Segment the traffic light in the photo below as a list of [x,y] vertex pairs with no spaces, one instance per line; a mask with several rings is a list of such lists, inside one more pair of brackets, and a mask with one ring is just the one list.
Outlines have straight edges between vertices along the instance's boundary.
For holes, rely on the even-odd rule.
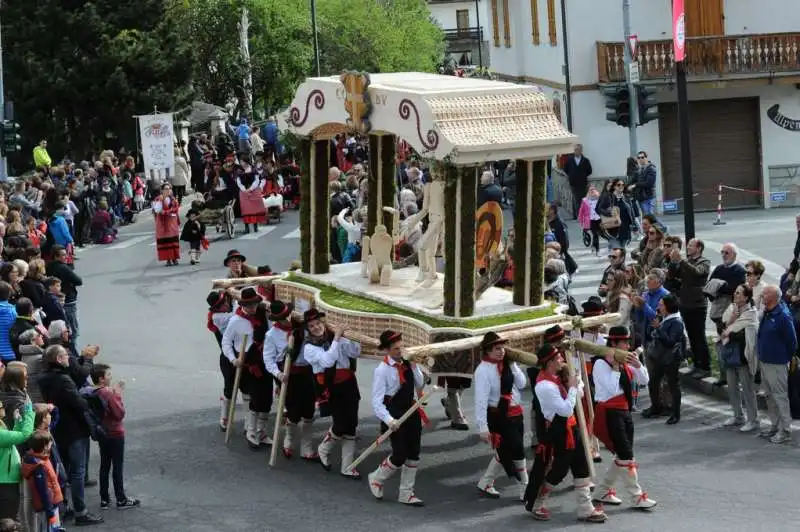
[[641,85],[637,87],[637,98],[639,125],[643,125],[659,118],[658,103],[655,96],[657,89],[652,87],[642,86]]
[[21,135],[19,134],[20,126],[19,124],[10,120],[3,120],[2,125],[3,140],[2,145],[2,153],[7,154],[16,153],[21,151],[20,140],[21,142]]
[[626,86],[617,86],[615,87],[609,87],[604,89],[606,113],[606,119],[622,127],[630,127],[630,92]]

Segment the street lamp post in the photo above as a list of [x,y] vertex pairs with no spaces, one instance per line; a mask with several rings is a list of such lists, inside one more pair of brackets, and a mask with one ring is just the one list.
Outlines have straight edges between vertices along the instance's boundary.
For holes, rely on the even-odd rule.
[[479,68],[483,70],[482,49],[482,33],[480,19],[480,13],[479,0],[475,0],[476,17],[478,48]]
[[321,76],[320,58],[319,52],[318,33],[317,27],[316,6],[316,0],[311,0],[311,17],[313,37],[313,44],[316,76],[319,77]]

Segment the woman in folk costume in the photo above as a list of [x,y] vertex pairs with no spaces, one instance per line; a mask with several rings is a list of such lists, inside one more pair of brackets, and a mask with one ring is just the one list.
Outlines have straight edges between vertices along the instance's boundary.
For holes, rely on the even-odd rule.
[[578,400],[578,382],[574,373],[570,372],[564,355],[556,346],[546,343],[537,351],[539,371],[534,389],[536,405],[535,413],[538,442],[530,482],[523,498],[527,510],[532,511],[535,519],[545,521],[552,516],[546,504],[553,489],[571,472],[573,477],[578,506],[577,513],[580,520],[595,523],[605,522],[607,517],[603,510],[593,505],[590,487],[591,483],[589,466],[575,415],[575,406]]
[[[593,358],[593,375],[596,404],[594,433],[614,455],[614,459],[601,483],[595,488],[594,495],[597,501],[613,505],[619,505],[623,502],[617,497],[614,487],[616,481],[622,479],[634,508],[648,510],[656,506],[656,501],[651,500],[638,483],[638,465],[634,458],[633,446],[634,440],[634,427],[631,411],[633,403],[633,382],[647,384],[649,377],[647,370],[639,360],[637,352],[630,352],[624,364],[618,363],[612,355]],[[630,347],[630,333],[626,327],[616,326],[610,329],[607,342],[609,347],[629,351]]]
[[521,393],[527,383],[525,375],[516,363],[505,359],[504,339],[490,330],[484,337],[481,343],[483,355],[482,361],[475,370],[475,412],[477,428],[481,439],[492,446],[495,452],[484,474],[476,486],[485,495],[491,498],[499,498],[500,494],[494,487],[495,479],[504,472],[510,477],[516,480],[520,488],[519,496],[521,500],[528,484],[528,477],[523,444],[524,432],[523,409],[521,401]]
[[[262,299],[251,286],[242,290],[238,298],[238,305],[223,334],[222,343],[223,355],[235,369],[244,363],[237,358],[246,336],[244,347],[246,353],[253,344],[255,329],[260,325],[256,313]],[[249,372],[242,372],[240,382],[240,389],[244,401],[249,403],[250,383]],[[250,421],[250,416],[246,416],[244,423],[246,432],[251,432]]]
[[422,422],[422,414],[420,410],[415,411],[403,424],[397,427],[398,420],[415,404],[416,392],[421,391],[424,386],[424,376],[421,370],[416,364],[405,361],[402,357],[403,345],[401,333],[387,330],[380,335],[378,348],[384,355],[384,360],[375,368],[372,392],[372,405],[374,414],[381,422],[381,431],[385,432],[390,429],[397,429],[390,435],[391,453],[368,477],[370,489],[374,497],[379,500],[383,498],[384,483],[402,467],[398,499],[400,503],[412,506],[421,506],[425,503],[414,494],[415,481],[420,458]]
[[235,369],[233,365],[221,350],[223,335],[232,316],[233,316],[231,299],[225,291],[212,291],[207,297],[207,302],[209,306],[207,321],[207,327],[214,335],[220,348],[220,356],[219,363],[224,382],[223,395],[220,399],[221,405],[220,422],[220,429],[224,432],[227,428],[228,416],[235,378]]
[[265,368],[280,382],[288,386],[286,394],[286,429],[282,450],[284,456],[288,459],[292,458],[294,453],[293,446],[299,436],[300,442],[301,456],[304,460],[315,461],[319,458],[313,447],[312,433],[316,399],[313,369],[303,356],[304,338],[304,324],[292,320],[292,307],[276,299],[270,305],[270,319],[272,325],[264,341],[263,356]]
[[251,171],[238,176],[236,181],[239,191],[239,202],[246,234],[250,232],[250,224],[252,224],[254,232],[258,232],[258,223],[266,223],[266,210],[264,206],[261,190],[261,181],[256,174]]
[[152,209],[154,214],[157,251],[158,261],[166,261],[166,266],[177,265],[180,258],[180,246],[179,237],[181,229],[179,215],[180,204],[177,199],[173,196],[171,184],[164,184],[161,189],[161,193],[152,201]]
[[340,472],[342,476],[354,479],[360,478],[360,472],[349,467],[354,459],[356,430],[358,423],[358,408],[360,397],[355,371],[356,358],[360,356],[360,345],[342,337],[343,330],[337,329],[331,334],[323,321],[325,314],[314,309],[304,312],[304,321],[308,334],[304,347],[304,357],[311,365],[321,391],[320,398],[320,412],[322,416],[326,398],[333,423],[318,447],[319,460],[326,472],[331,470],[330,455],[336,443],[342,441],[342,460]]
[[247,427],[249,427],[246,436],[249,447],[253,450],[258,450],[262,447],[272,445],[272,441],[266,429],[267,421],[273,402],[273,377],[268,371],[265,366],[263,354],[265,339],[269,328],[267,304],[263,300],[259,304],[253,317],[254,321],[253,343],[248,349],[245,355],[246,369],[249,373],[249,389],[250,395]]

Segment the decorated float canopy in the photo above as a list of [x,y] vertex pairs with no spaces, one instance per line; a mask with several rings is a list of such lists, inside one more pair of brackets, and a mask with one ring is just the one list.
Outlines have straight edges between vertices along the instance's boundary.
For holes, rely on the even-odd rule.
[[405,140],[424,158],[446,160],[457,165],[483,164],[486,160],[545,160],[555,155],[571,152],[578,139],[564,127],[553,112],[552,103],[538,87],[481,79],[422,73],[367,74],[351,72],[339,76],[308,78],[299,88],[289,109],[280,116],[280,127],[297,135],[322,139],[347,131],[378,134],[382,133],[393,134]]

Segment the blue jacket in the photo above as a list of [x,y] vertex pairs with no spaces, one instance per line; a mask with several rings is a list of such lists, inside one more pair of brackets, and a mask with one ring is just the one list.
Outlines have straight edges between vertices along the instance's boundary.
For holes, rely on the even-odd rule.
[[16,355],[13,349],[10,339],[10,331],[17,318],[16,308],[7,301],[2,301],[0,304],[0,358],[5,362],[16,360]]
[[650,338],[653,328],[651,324],[652,320],[657,317],[657,307],[662,298],[669,293],[663,286],[652,292],[646,289],[641,295],[644,300],[644,303],[641,308],[636,310],[634,317],[640,331],[644,338]]
[[785,303],[780,302],[773,310],[765,310],[761,320],[758,332],[757,352],[759,361],[770,364],[788,364],[799,346],[794,325],[794,319]]
[[48,222],[48,229],[52,235],[54,240],[54,243],[61,246],[65,246],[74,243],[66,221],[61,215],[57,215],[50,218]]

